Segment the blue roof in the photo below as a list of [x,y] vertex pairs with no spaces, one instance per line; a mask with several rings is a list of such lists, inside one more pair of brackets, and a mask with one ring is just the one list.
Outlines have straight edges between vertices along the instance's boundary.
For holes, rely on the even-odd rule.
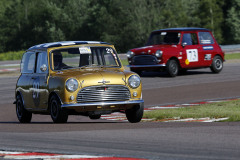
[[194,31],[198,30],[207,31],[211,31],[209,29],[203,28],[188,27],[182,27],[180,28],[168,28],[164,29],[156,30],[153,32],[158,31]]
[[30,47],[28,50],[37,49],[45,49],[55,47],[65,46],[72,45],[87,44],[105,44],[112,45],[110,44],[105,42],[95,41],[63,41],[59,42],[55,42],[40,44]]

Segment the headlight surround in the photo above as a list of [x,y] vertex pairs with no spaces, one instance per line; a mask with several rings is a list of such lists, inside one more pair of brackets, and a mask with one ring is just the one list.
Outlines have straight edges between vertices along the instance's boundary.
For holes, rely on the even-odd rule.
[[161,58],[163,53],[163,51],[159,50],[158,49],[155,53],[155,56],[159,58]]
[[72,78],[71,78],[67,80],[66,83],[66,89],[71,92],[73,92],[77,90],[78,86],[78,81],[76,79]]
[[140,77],[136,75],[133,75],[129,77],[128,82],[129,86],[134,89],[135,88],[139,87],[141,82]]
[[134,52],[130,51],[127,52],[127,57],[130,58],[134,56],[135,55]]

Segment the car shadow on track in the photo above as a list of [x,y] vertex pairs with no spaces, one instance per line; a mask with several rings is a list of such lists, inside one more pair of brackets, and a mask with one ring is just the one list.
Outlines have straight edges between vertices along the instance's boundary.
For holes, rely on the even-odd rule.
[[110,123],[108,124],[112,123],[114,124],[115,123],[128,123],[130,122],[118,121],[110,121],[100,122],[96,122],[92,121],[94,122],[74,122],[60,123],[46,122],[35,122],[27,123],[13,122],[0,122],[0,124],[97,124],[97,123],[101,124]]
[[[140,76],[141,77],[147,78],[148,77],[153,78],[153,77],[168,78],[172,78],[174,77],[170,77],[167,73],[168,72],[145,72],[143,71]],[[203,71],[195,70],[191,70],[189,71],[188,71],[184,73],[179,73],[178,76],[183,76],[198,75],[205,75],[203,74],[207,75],[206,74],[210,75],[215,74],[210,71]]]

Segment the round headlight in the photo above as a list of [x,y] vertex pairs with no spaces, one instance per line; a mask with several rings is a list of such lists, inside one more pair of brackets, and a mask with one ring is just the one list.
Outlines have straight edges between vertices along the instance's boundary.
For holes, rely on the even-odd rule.
[[127,57],[130,58],[134,56],[134,52],[130,51],[127,52]]
[[78,81],[76,79],[70,78],[72,79],[68,79],[66,82],[66,87],[68,91],[73,92],[77,90],[78,86]]
[[140,78],[138,77],[140,76],[134,75],[130,76],[130,78],[128,80],[129,85],[131,88],[135,88],[139,87],[139,86],[141,82]]
[[155,54],[157,58],[158,56],[158,58],[162,57],[162,53],[164,53],[160,50],[157,50]]

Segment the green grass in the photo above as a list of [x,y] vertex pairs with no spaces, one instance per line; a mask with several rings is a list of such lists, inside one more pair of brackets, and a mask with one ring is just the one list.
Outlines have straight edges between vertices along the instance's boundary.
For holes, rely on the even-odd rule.
[[128,66],[128,60],[124,59],[122,61],[121,59],[122,65],[126,66],[127,64]]
[[236,59],[240,59],[240,53],[234,53],[232,54],[225,54],[225,59],[228,60]]
[[[8,51],[10,52],[0,53],[0,61],[13,60],[19,60],[21,59],[23,54],[26,51]],[[226,54],[225,57],[226,60],[236,59],[240,59],[240,53],[234,53],[232,54]],[[121,60],[123,65],[128,65],[128,61],[124,59],[122,60]]]
[[25,51],[8,51],[10,52],[0,53],[0,61],[15,60],[20,60],[21,59],[23,54]]
[[148,118],[157,120],[166,119],[173,119],[177,117],[181,119],[188,118],[203,118],[207,117],[214,118],[222,118],[229,117],[229,119],[225,121],[240,121],[240,100],[232,100],[234,101],[222,102],[207,104],[205,104],[197,106],[189,107],[185,107],[174,109],[164,109],[160,110],[150,111],[144,113],[144,118]]

